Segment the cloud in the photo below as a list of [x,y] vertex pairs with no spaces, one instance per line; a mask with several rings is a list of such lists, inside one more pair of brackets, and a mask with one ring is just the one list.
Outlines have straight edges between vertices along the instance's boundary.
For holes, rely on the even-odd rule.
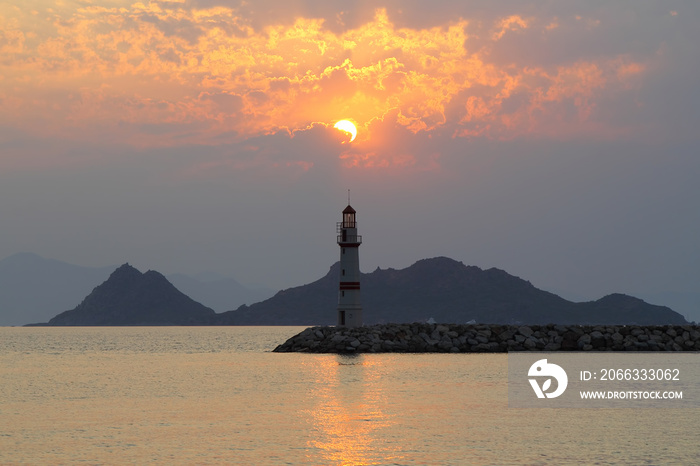
[[496,27],[497,31],[493,33],[493,40],[499,40],[509,31],[517,31],[521,29],[527,29],[529,21],[525,19],[518,15],[512,15],[505,18],[500,19],[497,23]]
[[[18,9],[5,10],[0,17],[0,73],[2,77],[0,124],[43,135],[56,135],[79,140],[96,136],[142,146],[229,143],[268,134],[294,134],[320,124],[326,126],[341,118],[354,118],[362,134],[351,155],[344,158],[366,166],[415,166],[416,154],[384,158],[377,140],[396,145],[397,141],[378,131],[388,131],[382,121],[406,132],[404,138],[426,133],[457,138],[616,138],[635,129],[612,118],[609,101],[634,100],[655,57],[629,53],[587,54],[571,50],[570,56],[554,63],[527,51],[529,45],[551,42],[570,31],[586,35],[603,24],[595,14],[543,16],[533,9],[526,14],[508,13],[481,17],[457,17],[430,25],[396,25],[385,8],[353,16],[333,4],[323,8],[325,18],[307,11],[281,21],[254,22],[246,4],[233,8],[214,1],[154,1],[108,6],[80,5],[58,11],[48,9],[35,15]],[[501,44],[521,41],[515,62],[500,53]],[[46,24],[42,31],[36,28],[37,16]],[[328,19],[333,11],[341,17]]]

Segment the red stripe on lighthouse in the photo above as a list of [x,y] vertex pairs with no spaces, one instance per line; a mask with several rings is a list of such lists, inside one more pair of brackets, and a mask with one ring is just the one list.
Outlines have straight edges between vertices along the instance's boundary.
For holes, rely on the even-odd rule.
[[360,288],[360,282],[340,282],[339,287],[340,290],[359,290]]

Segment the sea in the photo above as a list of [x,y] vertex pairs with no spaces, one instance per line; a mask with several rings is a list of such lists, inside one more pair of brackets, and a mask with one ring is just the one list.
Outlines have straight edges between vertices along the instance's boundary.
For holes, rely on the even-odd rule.
[[383,354],[343,355],[270,352],[279,344],[304,329],[300,327],[6,327],[0,328],[0,464],[126,464],[363,465],[572,464],[700,464],[700,412],[696,409],[517,409],[508,407],[508,360],[505,354]]

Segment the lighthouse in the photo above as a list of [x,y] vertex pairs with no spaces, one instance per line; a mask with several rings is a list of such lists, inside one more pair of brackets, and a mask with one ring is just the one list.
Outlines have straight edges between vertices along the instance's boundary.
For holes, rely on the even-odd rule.
[[362,241],[362,237],[357,232],[356,211],[349,205],[342,211],[342,222],[337,222],[337,242],[340,247],[340,271],[337,326],[356,327],[362,326],[362,310],[360,296],[359,247]]

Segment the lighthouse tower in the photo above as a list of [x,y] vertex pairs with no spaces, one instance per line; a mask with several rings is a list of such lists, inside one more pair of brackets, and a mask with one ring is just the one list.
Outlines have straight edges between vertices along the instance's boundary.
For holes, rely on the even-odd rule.
[[337,222],[337,242],[340,247],[340,273],[337,326],[355,327],[362,326],[362,309],[360,299],[359,247],[363,239],[357,233],[356,211],[349,205],[342,211],[342,222]]

